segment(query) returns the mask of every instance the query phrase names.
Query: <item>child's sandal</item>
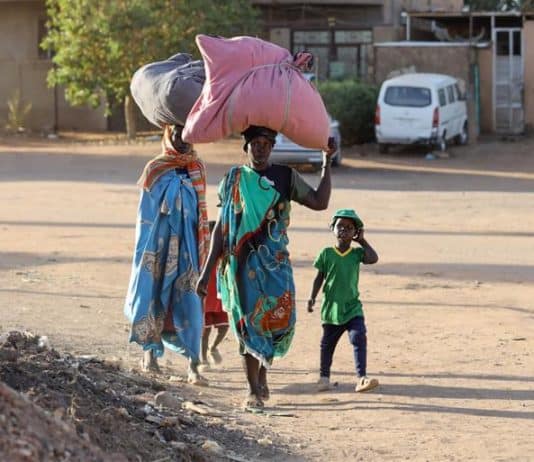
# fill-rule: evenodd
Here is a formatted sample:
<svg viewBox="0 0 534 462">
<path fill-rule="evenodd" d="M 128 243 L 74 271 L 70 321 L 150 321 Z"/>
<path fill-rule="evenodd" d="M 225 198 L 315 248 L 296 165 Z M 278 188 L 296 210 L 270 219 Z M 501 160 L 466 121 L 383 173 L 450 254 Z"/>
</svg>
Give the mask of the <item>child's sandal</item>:
<svg viewBox="0 0 534 462">
<path fill-rule="evenodd" d="M 369 391 L 373 389 L 379 385 L 379 383 L 377 379 L 373 378 L 370 379 L 366 376 L 362 376 L 364 377 L 360 377 L 356 385 L 355 390 L 357 392 L 362 392 Z"/>
</svg>

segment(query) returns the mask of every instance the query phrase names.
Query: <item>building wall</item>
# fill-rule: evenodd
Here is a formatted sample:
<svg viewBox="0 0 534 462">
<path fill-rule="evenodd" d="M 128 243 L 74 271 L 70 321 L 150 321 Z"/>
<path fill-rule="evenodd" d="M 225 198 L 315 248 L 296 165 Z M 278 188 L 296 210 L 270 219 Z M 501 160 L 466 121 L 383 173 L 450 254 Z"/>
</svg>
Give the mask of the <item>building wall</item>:
<svg viewBox="0 0 534 462">
<path fill-rule="evenodd" d="M 406 11 L 417 12 L 430 12 L 434 11 L 436 12 L 440 11 L 453 12 L 461 11 L 464 5 L 463 0 L 401 0 L 399 3 L 402 9 Z"/>
<path fill-rule="evenodd" d="M 455 12 L 461 11 L 464 5 L 462 0 L 384 0 L 383 5 L 383 20 L 384 24 L 388 24 L 396 26 L 402 25 L 403 21 L 401 17 L 401 12 L 436 12 L 440 11 Z"/>
<path fill-rule="evenodd" d="M 442 46 L 438 47 L 420 46 L 375 46 L 375 82 L 378 84 L 382 83 L 392 71 L 412 66 L 416 67 L 417 72 L 426 72 L 447 74 L 463 80 L 469 82 L 470 49 L 467 47 L 448 47 Z"/>
<path fill-rule="evenodd" d="M 524 93 L 525 115 L 525 123 L 527 131 L 534 131 L 534 20 L 527 20 L 524 22 L 523 33 L 523 44 L 525 45 L 524 56 Z"/>
<path fill-rule="evenodd" d="M 279 27 L 289 27 L 293 29 L 350 29 L 369 28 L 375 25 L 379 25 L 383 24 L 383 6 L 381 1 L 374 4 L 346 5 L 306 5 L 302 4 L 290 5 L 276 3 L 271 5 L 261 5 L 262 17 L 267 30 Z"/>
<path fill-rule="evenodd" d="M 282 47 L 287 49 L 291 49 L 291 29 L 288 27 L 280 27 L 276 28 L 272 28 L 270 31 L 270 34 L 268 38 L 271 42 L 276 44 Z"/>
<path fill-rule="evenodd" d="M 383 26 L 383 0 L 371 0 L 373 1 L 317 3 L 312 4 L 292 2 L 261 2 L 264 25 L 263 37 L 294 52 L 304 49 L 311 51 L 316 59 L 316 73 L 319 79 L 336 78 L 357 78 L 368 81 L 372 75 L 373 51 L 373 26 Z M 395 35 L 395 31 L 382 30 L 377 32 L 391 40 Z M 389 29 L 395 28 L 389 25 Z"/>
<path fill-rule="evenodd" d="M 39 21 L 45 20 L 46 12 L 43 1 L 1 1 L 0 6 L 0 83 L 0 128 L 4 125 L 8 115 L 7 101 L 18 89 L 23 102 L 32 104 L 32 109 L 26 121 L 26 127 L 36 131 L 51 130 L 54 124 L 54 89 L 48 87 L 46 81 L 47 74 L 52 65 L 51 61 L 39 53 Z M 59 128 L 70 129 L 102 130 L 107 128 L 107 124 L 103 108 L 96 110 L 87 107 L 73 108 L 68 105 L 63 97 L 63 92 L 58 88 L 58 116 Z"/>
<path fill-rule="evenodd" d="M 373 43 L 392 42 L 402 40 L 404 40 L 405 32 L 404 28 L 387 25 L 383 26 L 377 26 L 373 28 Z"/>
</svg>

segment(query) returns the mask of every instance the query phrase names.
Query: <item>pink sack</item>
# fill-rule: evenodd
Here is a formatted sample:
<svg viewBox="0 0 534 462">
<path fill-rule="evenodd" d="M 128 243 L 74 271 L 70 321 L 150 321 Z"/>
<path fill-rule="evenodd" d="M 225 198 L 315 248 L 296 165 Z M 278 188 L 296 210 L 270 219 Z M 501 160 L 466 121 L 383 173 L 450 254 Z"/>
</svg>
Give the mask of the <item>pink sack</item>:
<svg viewBox="0 0 534 462">
<path fill-rule="evenodd" d="M 251 125 L 264 126 L 280 132 L 296 143 L 305 147 L 317 149 L 326 149 L 330 130 L 329 118 L 321 97 L 317 90 L 301 73 L 288 50 L 260 39 L 245 36 L 228 39 L 197 35 L 196 41 L 205 64 L 206 80 L 201 93 L 188 115 L 182 135 L 184 140 L 190 143 L 203 143 L 216 141 L 235 133 L 240 133 Z"/>
</svg>

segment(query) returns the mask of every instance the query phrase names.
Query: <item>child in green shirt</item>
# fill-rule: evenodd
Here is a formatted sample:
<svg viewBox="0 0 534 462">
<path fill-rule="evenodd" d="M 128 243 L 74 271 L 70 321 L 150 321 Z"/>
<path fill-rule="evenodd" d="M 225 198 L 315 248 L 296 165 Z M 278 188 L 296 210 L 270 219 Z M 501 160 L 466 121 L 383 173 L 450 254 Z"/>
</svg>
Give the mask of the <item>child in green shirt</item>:
<svg viewBox="0 0 534 462">
<path fill-rule="evenodd" d="M 323 283 L 323 302 L 321 308 L 321 318 L 323 326 L 323 336 L 321 342 L 320 377 L 318 384 L 318 391 L 330 390 L 330 370 L 335 349 L 342 334 L 346 331 L 353 346 L 355 365 L 358 378 L 355 391 L 360 392 L 370 390 L 378 385 L 378 380 L 366 377 L 367 344 L 366 329 L 362 306 L 359 297 L 358 283 L 360 263 L 373 264 L 378 261 L 378 255 L 364 237 L 363 223 L 353 209 L 340 209 L 333 216 L 331 226 L 337 241 L 335 246 L 324 248 L 315 260 L 314 265 L 318 272 L 313 284 L 311 296 L 308 302 L 308 312 L 312 312 L 316 297 Z M 354 249 L 351 245 L 353 240 L 361 246 Z"/>
</svg>

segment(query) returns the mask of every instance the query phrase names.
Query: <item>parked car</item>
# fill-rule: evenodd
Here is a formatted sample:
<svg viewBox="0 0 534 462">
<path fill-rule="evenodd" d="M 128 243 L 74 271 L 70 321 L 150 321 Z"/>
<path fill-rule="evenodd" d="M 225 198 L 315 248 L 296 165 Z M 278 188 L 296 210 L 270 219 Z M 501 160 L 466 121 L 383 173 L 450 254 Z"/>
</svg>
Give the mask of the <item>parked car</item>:
<svg viewBox="0 0 534 462">
<path fill-rule="evenodd" d="M 283 135 L 279 133 L 276 138 L 276 142 L 271 154 L 271 160 L 276 163 L 293 165 L 302 164 L 311 164 L 314 169 L 320 169 L 322 162 L 322 151 L 317 149 L 311 149 L 303 147 L 295 143 Z M 336 139 L 338 149 L 334 154 L 332 160 L 332 165 L 336 166 L 340 165 L 342 159 L 341 146 L 341 137 L 339 129 L 339 122 L 330 117 L 330 135 Z"/>
<path fill-rule="evenodd" d="M 453 140 L 460 144 L 466 144 L 468 140 L 468 121 L 465 97 L 460 90 L 458 80 L 453 77 L 440 74 L 418 73 L 411 73 L 402 75 L 385 81 L 382 85 L 379 94 L 375 115 L 375 132 L 380 152 L 385 153 L 391 145 L 421 144 L 436 147 L 440 150 L 445 150 L 448 142 Z"/>
</svg>

